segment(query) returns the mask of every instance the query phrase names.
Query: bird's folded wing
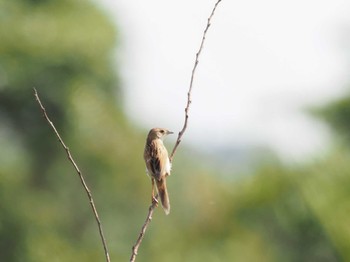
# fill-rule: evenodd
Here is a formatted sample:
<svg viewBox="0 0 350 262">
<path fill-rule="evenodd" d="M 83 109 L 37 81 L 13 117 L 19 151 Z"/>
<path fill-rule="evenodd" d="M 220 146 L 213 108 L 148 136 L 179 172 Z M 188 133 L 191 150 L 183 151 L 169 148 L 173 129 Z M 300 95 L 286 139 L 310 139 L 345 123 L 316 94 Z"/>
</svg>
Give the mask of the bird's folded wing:
<svg viewBox="0 0 350 262">
<path fill-rule="evenodd" d="M 159 145 L 159 144 L 155 142 L 153 143 L 152 143 L 150 148 L 151 152 L 150 157 L 151 155 L 151 158 L 149 162 L 151 170 L 157 180 L 159 180 L 164 176 L 166 175 L 166 165 L 168 157 L 168 156 L 167 152 L 163 145 Z"/>
</svg>

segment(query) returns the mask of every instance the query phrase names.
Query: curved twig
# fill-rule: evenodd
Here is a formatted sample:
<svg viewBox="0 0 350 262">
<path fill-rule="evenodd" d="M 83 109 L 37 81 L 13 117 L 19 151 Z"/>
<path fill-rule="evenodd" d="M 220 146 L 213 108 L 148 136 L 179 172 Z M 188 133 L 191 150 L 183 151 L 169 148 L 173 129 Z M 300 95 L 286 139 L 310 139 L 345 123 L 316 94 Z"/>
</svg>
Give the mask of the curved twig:
<svg viewBox="0 0 350 262">
<path fill-rule="evenodd" d="M 110 259 L 106 241 L 104 235 L 101 222 L 99 218 L 98 213 L 95 206 L 91 192 L 88 187 L 82 174 L 82 173 L 75 162 L 71 154 L 69 149 L 65 144 L 59 134 L 53 123 L 49 118 L 46 112 L 46 110 L 42 104 L 37 92 L 35 88 L 33 88 L 35 97 L 42 111 L 44 117 L 53 130 L 59 141 L 66 152 L 68 158 L 74 167 L 86 192 L 89 199 L 89 202 L 96 220 L 98 227 L 104 250 L 106 259 L 107 262 L 110 262 Z"/>
<path fill-rule="evenodd" d="M 170 156 L 170 162 L 172 162 L 176 151 L 181 141 L 182 137 L 186 130 L 188 122 L 189 112 L 190 105 L 192 101 L 191 99 L 191 95 L 195 73 L 199 62 L 199 57 L 203 49 L 204 44 L 206 37 L 206 35 L 211 24 L 211 20 L 215 13 L 216 9 L 218 5 L 222 0 L 218 0 L 214 6 L 210 15 L 208 19 L 207 20 L 207 24 L 205 30 L 204 30 L 201 42 L 198 52 L 196 54 L 195 62 L 193 67 L 191 76 L 189 89 L 187 95 L 187 103 L 185 109 L 185 117 L 184 124 L 182 129 L 178 134 L 178 136 L 174 147 Z"/>
</svg>

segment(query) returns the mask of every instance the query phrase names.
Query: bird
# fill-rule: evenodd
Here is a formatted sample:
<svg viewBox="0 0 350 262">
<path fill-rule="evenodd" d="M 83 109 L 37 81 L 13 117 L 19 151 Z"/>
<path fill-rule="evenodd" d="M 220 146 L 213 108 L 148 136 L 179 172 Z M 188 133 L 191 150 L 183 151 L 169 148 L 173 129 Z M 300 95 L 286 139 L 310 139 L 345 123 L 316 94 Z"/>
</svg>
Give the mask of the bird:
<svg viewBox="0 0 350 262">
<path fill-rule="evenodd" d="M 154 184 L 156 184 L 157 191 L 160 198 L 162 207 L 167 216 L 170 212 L 170 205 L 168 193 L 166 183 L 166 177 L 170 175 L 171 167 L 171 163 L 168 154 L 167 150 L 163 143 L 163 139 L 168 135 L 174 133 L 164 128 L 152 128 L 149 132 L 146 141 L 144 152 L 144 159 L 145 161 L 147 174 L 151 177 L 152 185 L 152 201 L 158 202 L 154 194 Z"/>
</svg>

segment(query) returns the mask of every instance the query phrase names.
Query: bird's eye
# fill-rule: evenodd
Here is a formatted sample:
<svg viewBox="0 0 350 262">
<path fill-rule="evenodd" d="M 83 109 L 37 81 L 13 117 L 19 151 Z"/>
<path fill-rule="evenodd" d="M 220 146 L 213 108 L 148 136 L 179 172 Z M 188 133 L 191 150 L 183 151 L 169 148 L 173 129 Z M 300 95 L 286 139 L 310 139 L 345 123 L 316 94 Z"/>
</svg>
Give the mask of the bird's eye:
<svg viewBox="0 0 350 262">
<path fill-rule="evenodd" d="M 164 131 L 164 130 L 160 130 L 160 131 L 163 135 Z"/>
</svg>

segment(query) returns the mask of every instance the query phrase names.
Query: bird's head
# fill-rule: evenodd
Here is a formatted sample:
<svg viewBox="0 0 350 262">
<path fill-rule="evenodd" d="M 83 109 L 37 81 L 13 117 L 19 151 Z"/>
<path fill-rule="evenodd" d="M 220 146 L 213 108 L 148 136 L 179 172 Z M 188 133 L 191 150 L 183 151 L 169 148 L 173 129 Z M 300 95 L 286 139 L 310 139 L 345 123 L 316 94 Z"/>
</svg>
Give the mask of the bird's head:
<svg viewBox="0 0 350 262">
<path fill-rule="evenodd" d="M 154 128 L 150 130 L 148 135 L 148 139 L 164 139 L 165 136 L 169 134 L 173 134 L 174 133 L 164 128 Z"/>
</svg>

